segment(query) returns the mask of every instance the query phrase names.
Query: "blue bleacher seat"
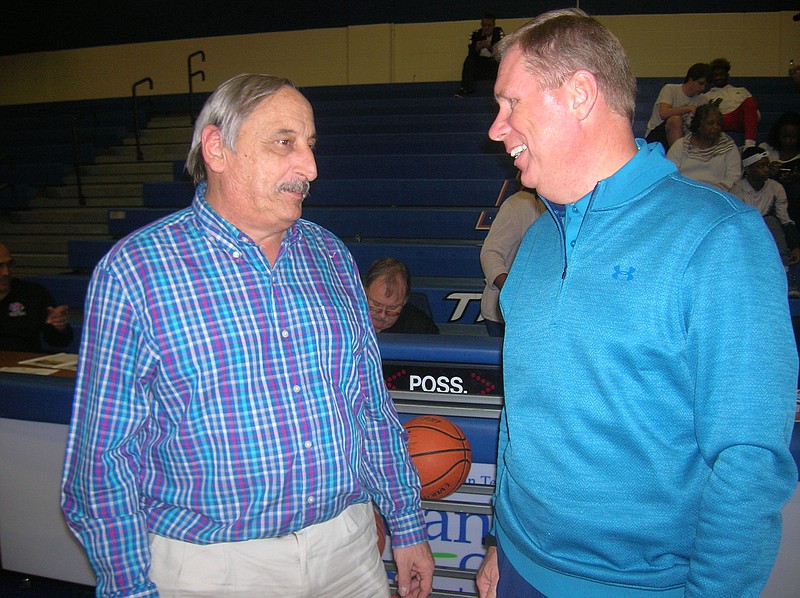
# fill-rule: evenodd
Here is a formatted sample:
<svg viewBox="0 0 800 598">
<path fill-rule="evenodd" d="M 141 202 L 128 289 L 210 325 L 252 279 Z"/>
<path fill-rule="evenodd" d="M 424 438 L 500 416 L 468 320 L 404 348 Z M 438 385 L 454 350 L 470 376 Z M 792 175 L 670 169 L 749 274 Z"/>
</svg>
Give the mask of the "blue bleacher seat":
<svg viewBox="0 0 800 598">
<path fill-rule="evenodd" d="M 335 205 L 362 206 L 473 206 L 488 207 L 498 205 L 498 200 L 518 190 L 520 183 L 502 179 L 400 179 L 396 178 L 380 179 L 345 179 L 319 178 L 312 183 L 310 196 L 304 202 L 304 206 L 330 206 Z M 148 208 L 182 208 L 189 205 L 194 195 L 194 186 L 189 180 L 157 183 L 144 183 L 143 188 L 143 205 Z"/>
<path fill-rule="evenodd" d="M 26 184 L 18 184 L 0 183 L 0 210 L 21 209 L 28 207 L 29 203 L 38 193 L 37 188 Z"/>
<path fill-rule="evenodd" d="M 175 182 L 145 183 L 143 186 L 143 206 L 150 208 L 180 208 L 188 206 L 191 202 L 193 198 L 195 189 L 193 184 L 189 181 L 173 181 Z"/>
<path fill-rule="evenodd" d="M 90 278 L 88 274 L 76 274 L 68 273 L 66 274 L 38 275 L 29 275 L 25 277 L 26 279 L 44 286 L 55 300 L 58 304 L 65 304 L 72 309 L 82 309 L 89 283 Z"/>
<path fill-rule="evenodd" d="M 477 208 L 396 208 L 390 211 L 385 207 L 320 207 L 308 206 L 303 208 L 303 218 L 321 225 L 341 238 L 375 239 L 380 238 L 407 238 L 411 235 L 419 239 L 459 239 L 482 240 L 486 234 L 486 228 L 493 220 L 498 208 L 481 209 Z M 120 238 L 158 219 L 174 212 L 172 208 L 128 208 L 108 210 L 108 233 L 115 238 Z"/>
</svg>

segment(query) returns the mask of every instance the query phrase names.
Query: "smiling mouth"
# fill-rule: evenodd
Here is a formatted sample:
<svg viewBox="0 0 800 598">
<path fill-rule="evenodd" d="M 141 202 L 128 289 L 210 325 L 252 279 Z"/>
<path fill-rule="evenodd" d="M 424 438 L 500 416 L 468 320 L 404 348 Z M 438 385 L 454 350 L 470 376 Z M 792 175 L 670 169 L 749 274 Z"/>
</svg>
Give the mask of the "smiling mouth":
<svg viewBox="0 0 800 598">
<path fill-rule="evenodd" d="M 512 158 L 517 159 L 524 151 L 528 149 L 526 144 L 522 144 L 512 149 L 509 153 L 512 157 Z"/>
</svg>

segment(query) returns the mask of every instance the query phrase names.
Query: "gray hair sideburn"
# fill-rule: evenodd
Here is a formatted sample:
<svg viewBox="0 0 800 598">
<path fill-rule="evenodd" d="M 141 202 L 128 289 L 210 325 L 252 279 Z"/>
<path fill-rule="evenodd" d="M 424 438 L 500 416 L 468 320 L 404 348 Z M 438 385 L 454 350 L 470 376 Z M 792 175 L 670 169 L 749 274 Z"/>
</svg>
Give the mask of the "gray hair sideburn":
<svg viewBox="0 0 800 598">
<path fill-rule="evenodd" d="M 284 87 L 297 88 L 293 81 L 289 79 L 265 74 L 241 74 L 231 78 L 222 84 L 213 92 L 204 105 L 195 123 L 191 145 L 186 162 L 186 169 L 196 186 L 208 178 L 202 154 L 202 145 L 201 134 L 206 125 L 216 125 L 219 129 L 225 146 L 234 151 L 239 128 L 263 99 L 274 94 Z"/>
</svg>

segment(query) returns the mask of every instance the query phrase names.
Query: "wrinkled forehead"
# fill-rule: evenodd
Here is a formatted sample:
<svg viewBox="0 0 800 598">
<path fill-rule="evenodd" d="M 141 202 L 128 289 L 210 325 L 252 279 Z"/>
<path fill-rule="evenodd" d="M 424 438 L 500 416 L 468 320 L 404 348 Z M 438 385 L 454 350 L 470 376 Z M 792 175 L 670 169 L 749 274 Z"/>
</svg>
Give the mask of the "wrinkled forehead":
<svg viewBox="0 0 800 598">
<path fill-rule="evenodd" d="M 400 280 L 384 276 L 374 280 L 369 286 L 366 291 L 368 298 L 375 300 L 393 300 L 397 303 L 402 303 L 404 298 L 404 283 Z"/>
<path fill-rule="evenodd" d="M 241 127 L 237 133 L 237 138 L 242 135 L 244 130 L 264 130 L 273 132 L 297 135 L 311 139 L 316 139 L 316 133 L 313 112 L 311 105 L 301 93 L 290 87 L 284 87 L 275 93 L 268 96 L 261 100 L 244 120 Z"/>
</svg>

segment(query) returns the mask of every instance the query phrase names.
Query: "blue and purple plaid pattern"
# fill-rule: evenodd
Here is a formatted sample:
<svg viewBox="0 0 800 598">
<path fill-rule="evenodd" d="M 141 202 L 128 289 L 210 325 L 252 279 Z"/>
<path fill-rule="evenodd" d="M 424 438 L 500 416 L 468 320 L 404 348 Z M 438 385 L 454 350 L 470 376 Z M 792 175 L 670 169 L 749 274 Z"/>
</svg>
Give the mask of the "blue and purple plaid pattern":
<svg viewBox="0 0 800 598">
<path fill-rule="evenodd" d="M 355 263 L 342 243 L 322 228 L 301 219 L 287 233 L 273 268 L 255 243 L 214 212 L 203 199 L 203 185 L 191 206 L 140 230 L 118 243 L 95 269 L 87 298 L 79 371 L 63 481 L 63 505 L 67 520 L 86 548 L 99 577 L 100 591 L 151 595 L 155 588 L 147 580 L 148 532 L 200 544 L 280 536 L 335 516 L 351 504 L 374 499 L 389 521 L 395 546 L 411 545 L 426 539 L 420 508 L 418 479 L 405 447 L 406 438 L 382 379 L 380 357 Z"/>
</svg>

